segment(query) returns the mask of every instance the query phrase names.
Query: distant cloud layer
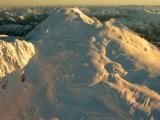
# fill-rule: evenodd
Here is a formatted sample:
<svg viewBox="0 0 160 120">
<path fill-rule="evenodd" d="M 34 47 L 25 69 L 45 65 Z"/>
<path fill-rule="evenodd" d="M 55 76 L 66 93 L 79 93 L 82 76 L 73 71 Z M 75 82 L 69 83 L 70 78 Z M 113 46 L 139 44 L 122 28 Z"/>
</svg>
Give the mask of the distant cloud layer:
<svg viewBox="0 0 160 120">
<path fill-rule="evenodd" d="M 116 5 L 118 4 L 125 5 L 129 4 L 134 5 L 160 5 L 160 0 L 0 0 L 0 5 L 81 5 L 79 4 L 84 5 L 106 5 L 104 4 L 109 5 Z"/>
</svg>

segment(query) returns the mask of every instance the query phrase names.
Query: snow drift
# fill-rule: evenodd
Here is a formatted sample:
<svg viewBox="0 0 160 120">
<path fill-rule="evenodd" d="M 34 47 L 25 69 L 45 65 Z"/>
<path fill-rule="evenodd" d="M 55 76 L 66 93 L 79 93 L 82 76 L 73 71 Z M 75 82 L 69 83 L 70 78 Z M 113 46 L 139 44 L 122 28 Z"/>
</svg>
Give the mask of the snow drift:
<svg viewBox="0 0 160 120">
<path fill-rule="evenodd" d="M 155 47 L 132 31 L 117 21 L 113 19 L 103 24 L 99 22 L 96 18 L 90 18 L 83 13 L 77 8 L 69 8 L 65 9 L 61 9 L 51 15 L 26 36 L 26 39 L 30 39 L 34 45 L 36 54 L 29 64 L 24 69 L 25 83 L 16 80 L 21 78 L 16 72 L 6 76 L 11 82 L 7 87 L 7 92 L 2 96 L 0 96 L 0 114 L 2 119 L 22 119 L 31 120 L 40 119 L 49 120 L 53 119 L 68 120 L 86 120 L 103 120 L 107 119 L 112 120 L 126 120 L 153 119 L 157 120 L 159 118 L 160 102 L 159 88 L 158 85 L 160 77 L 160 70 L 159 63 L 160 53 L 159 49 Z M 12 98 L 15 102 L 9 102 L 7 101 Z M 18 105 L 16 107 L 13 103 Z M 8 63 L 12 65 L 14 63 Z"/>
</svg>

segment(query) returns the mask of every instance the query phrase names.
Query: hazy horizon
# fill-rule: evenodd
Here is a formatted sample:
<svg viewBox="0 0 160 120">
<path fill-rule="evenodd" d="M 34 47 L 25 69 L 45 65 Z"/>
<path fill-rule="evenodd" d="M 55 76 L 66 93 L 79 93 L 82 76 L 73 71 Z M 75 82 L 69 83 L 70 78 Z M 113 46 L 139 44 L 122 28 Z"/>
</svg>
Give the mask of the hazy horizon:
<svg viewBox="0 0 160 120">
<path fill-rule="evenodd" d="M 0 6 L 28 6 L 26 5 L 31 6 L 35 6 L 48 5 L 52 6 L 63 5 L 61 6 L 66 5 L 160 5 L 160 1 L 158 0 L 151 0 L 153 1 L 147 0 L 140 0 L 142 1 L 136 0 L 121 0 L 117 1 L 109 0 L 105 1 L 107 0 L 88 0 L 82 1 L 76 0 L 78 1 L 70 0 L 66 0 L 68 1 L 62 0 L 57 0 L 59 1 L 53 0 L 32 0 L 28 1 L 24 0 L 0 0 Z"/>
</svg>

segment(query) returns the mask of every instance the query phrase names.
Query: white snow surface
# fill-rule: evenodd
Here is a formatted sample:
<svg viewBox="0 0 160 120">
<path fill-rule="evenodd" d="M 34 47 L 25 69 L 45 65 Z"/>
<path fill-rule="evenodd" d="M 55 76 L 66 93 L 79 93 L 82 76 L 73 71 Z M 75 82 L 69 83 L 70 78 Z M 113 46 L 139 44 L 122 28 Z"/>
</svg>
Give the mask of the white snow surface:
<svg viewBox="0 0 160 120">
<path fill-rule="evenodd" d="M 4 78 L 12 82 L 7 86 L 7 91 L 5 95 L 0 97 L 0 119 L 23 119 L 30 120 L 41 119 L 48 120 L 52 119 L 69 120 L 107 120 L 135 120 L 152 118 L 153 120 L 157 120 L 159 116 L 160 104 L 159 86 L 160 80 L 160 50 L 136 34 L 116 20 L 112 19 L 102 24 L 97 19 L 88 17 L 77 8 L 64 8 L 66 9 L 61 9 L 51 15 L 26 36 L 26 39 L 30 39 L 35 48 L 36 54 L 34 57 L 24 69 L 24 74 L 26 81 L 22 83 L 16 80 L 22 79 L 20 74 L 16 72 L 6 76 Z M 8 100 L 10 99 L 14 100 L 13 102 Z M 17 85 L 21 87 L 16 87 Z"/>
<path fill-rule="evenodd" d="M 0 40 L 0 67 L 1 65 L 0 70 L 0 79 L 6 76 L 7 75 L 12 73 L 12 72 L 20 70 L 24 68 L 32 57 L 34 56 L 35 52 L 34 45 L 33 47 L 32 43 L 27 42 L 23 40 L 21 41 L 17 39 L 16 38 L 15 42 L 11 43 L 5 42 L 4 40 Z M 0 36 L 4 37 L 8 37 L 4 35 L 0 35 Z"/>
</svg>

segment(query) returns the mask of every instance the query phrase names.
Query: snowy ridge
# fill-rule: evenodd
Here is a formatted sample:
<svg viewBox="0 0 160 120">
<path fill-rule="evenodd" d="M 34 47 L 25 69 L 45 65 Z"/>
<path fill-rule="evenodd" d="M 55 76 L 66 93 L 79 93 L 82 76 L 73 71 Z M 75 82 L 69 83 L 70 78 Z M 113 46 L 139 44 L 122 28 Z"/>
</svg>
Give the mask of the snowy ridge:
<svg viewBox="0 0 160 120">
<path fill-rule="evenodd" d="M 32 43 L 27 42 L 23 40 L 24 41 L 21 41 L 17 39 L 14 43 L 8 43 L 2 40 L 0 40 L 0 57 L 1 55 L 0 62 L 1 60 L 0 67 L 1 65 L 0 72 L 0 79 L 6 76 L 6 75 L 18 70 L 22 69 L 26 66 L 30 59 L 34 56 L 35 52 L 34 47 L 32 44 Z"/>
<path fill-rule="evenodd" d="M 124 79 L 120 77 L 118 77 L 120 76 L 116 74 L 112 76 L 115 80 L 115 82 L 104 81 L 105 84 L 113 89 L 117 90 L 117 91 L 124 100 L 129 103 L 132 107 L 130 108 L 132 111 L 133 112 L 138 109 L 145 112 L 149 114 L 149 115 L 153 113 L 151 112 L 157 109 L 160 109 L 160 95 L 154 91 L 151 90 L 145 86 L 141 86 L 136 84 L 132 84 L 128 82 Z"/>
<path fill-rule="evenodd" d="M 118 44 L 121 46 L 119 46 L 122 52 L 123 53 L 132 59 L 133 64 L 134 64 L 137 70 L 142 69 L 147 71 L 151 77 L 156 77 L 160 76 L 160 67 L 156 65 L 158 65 L 160 63 L 158 59 L 159 59 L 160 55 L 159 49 L 154 46 L 147 41 L 131 31 L 132 30 L 129 30 L 125 27 L 121 26 L 120 29 L 118 25 L 118 28 L 114 22 L 113 25 L 109 27 L 108 27 L 108 25 L 106 26 L 109 28 L 101 32 L 107 32 L 108 38 L 112 40 L 110 41 L 115 41 L 117 45 Z M 110 21 L 106 23 L 112 23 L 112 21 Z M 139 52 L 140 51 L 142 52 Z"/>
<path fill-rule="evenodd" d="M 160 76 L 160 69 L 159 64 L 160 50 L 155 47 L 149 43 L 144 39 L 138 36 L 124 27 L 119 24 L 113 19 L 105 23 L 106 28 L 99 32 L 95 37 L 91 39 L 91 55 L 93 64 L 95 64 L 97 71 L 93 80 L 92 86 L 97 84 L 102 81 L 108 86 L 117 91 L 127 102 L 131 104 L 133 109 L 139 109 L 147 113 L 152 113 L 152 110 L 160 109 L 160 95 L 154 91 L 148 88 L 145 84 L 146 83 L 154 78 L 158 80 L 158 76 Z M 141 81 L 142 85 L 134 84 L 129 81 L 133 82 L 138 81 L 133 76 L 137 76 L 139 81 Z M 146 72 L 147 77 L 142 73 Z"/>
<path fill-rule="evenodd" d="M 100 26 L 101 26 L 101 24 L 99 20 L 91 18 L 86 15 L 78 8 L 66 8 L 65 11 L 66 9 L 66 14 L 70 14 L 71 16 L 72 12 L 74 14 L 78 14 L 79 16 L 85 23 L 93 25 L 91 24 L 93 24 L 97 26 L 97 27 Z"/>
<path fill-rule="evenodd" d="M 114 120 L 138 120 L 142 118 L 147 119 L 151 118 L 157 120 L 158 118 L 160 107 L 160 94 L 159 96 L 160 89 L 156 86 L 159 82 L 160 74 L 159 60 L 160 56 L 160 50 L 114 19 L 112 19 L 103 24 L 98 21 L 87 16 L 77 8 L 66 8 L 66 9 L 57 11 L 57 12 L 51 15 L 26 36 L 26 38 L 32 41 L 36 50 L 36 55 L 24 70 L 24 75 L 28 82 L 24 85 L 28 86 L 24 88 L 22 87 L 18 88 L 21 95 L 26 94 L 24 98 L 33 98 L 26 101 L 28 104 L 23 105 L 21 102 L 16 102 L 21 105 L 17 111 L 19 111 L 22 105 L 25 112 L 17 112 L 13 118 L 20 119 L 22 115 L 24 118 L 37 119 L 55 119 L 66 120 L 85 119 L 92 120 L 94 119 L 107 120 L 105 119 Z M 27 55 L 25 50 L 24 54 L 28 56 L 25 62 L 20 61 L 26 65 L 28 61 L 34 54 L 34 50 L 31 44 L 32 51 L 31 50 Z M 15 44 L 23 50 L 23 44 L 30 44 L 30 43 L 22 41 Z M 6 105 L 4 104 L 0 104 L 0 114 L 5 109 Z M 28 111 L 27 113 L 28 108 L 33 109 L 37 108 L 32 116 Z M 10 86 L 9 88 L 8 93 L 17 93 Z M 1 42 L 4 44 L 10 45 L 14 48 L 14 43 Z M 0 98 L 4 100 L 11 98 L 6 95 L 3 99 L 0 95 Z M 21 96 L 13 96 L 14 99 L 21 98 Z M 10 113 L 15 112 L 11 105 L 11 107 Z M 3 120 L 9 117 L 7 116 L 3 116 Z M 14 66 L 14 62 L 9 64 Z M 31 92 L 25 92 L 27 91 L 33 91 Z"/>
</svg>

